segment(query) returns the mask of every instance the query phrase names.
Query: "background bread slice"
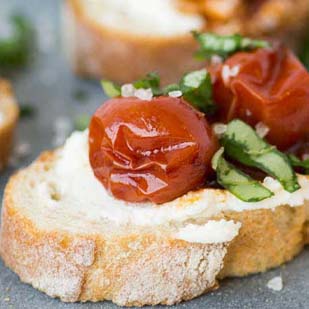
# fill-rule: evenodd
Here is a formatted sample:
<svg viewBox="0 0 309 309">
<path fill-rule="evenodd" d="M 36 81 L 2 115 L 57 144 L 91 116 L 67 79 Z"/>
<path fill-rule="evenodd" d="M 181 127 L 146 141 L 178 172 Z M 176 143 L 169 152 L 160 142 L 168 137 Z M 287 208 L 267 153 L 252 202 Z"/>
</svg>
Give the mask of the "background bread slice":
<svg viewBox="0 0 309 309">
<path fill-rule="evenodd" d="M 161 75 L 163 84 L 176 82 L 186 72 L 202 67 L 203 63 L 194 59 L 193 55 L 197 48 L 196 44 L 189 33 L 184 35 L 168 37 L 160 36 L 141 36 L 127 31 L 115 30 L 103 25 L 87 14 L 85 7 L 87 1 L 77 0 L 66 0 L 64 4 L 64 25 L 63 29 L 65 46 L 68 54 L 68 58 L 74 71 L 79 75 L 99 79 L 103 78 L 113 80 L 120 83 L 132 82 L 150 72 L 155 71 Z M 271 0 L 264 5 L 262 9 L 253 15 L 242 18 L 241 14 L 229 21 L 216 21 L 208 17 L 204 30 L 222 34 L 240 33 L 256 37 L 267 37 L 273 39 L 280 39 L 289 46 L 297 50 L 302 43 L 302 39 L 306 33 L 306 28 L 309 23 L 309 0 L 289 0 L 285 1 Z"/>
<path fill-rule="evenodd" d="M 13 141 L 14 131 L 17 123 L 19 111 L 15 99 L 11 86 L 9 82 L 5 80 L 0 78 L 0 119 L 1 117 L 0 124 L 0 170 L 5 167 L 8 161 L 11 150 L 13 145 Z"/>
<path fill-rule="evenodd" d="M 179 77 L 186 72 L 201 66 L 200 62 L 193 59 L 192 55 L 197 48 L 197 45 L 190 34 L 172 37 L 145 37 L 137 36 L 129 32 L 123 32 L 107 28 L 101 25 L 89 18 L 84 9 L 82 2 L 73 0 L 65 1 L 64 8 L 64 37 L 66 49 L 68 53 L 68 57 L 75 72 L 80 75 L 99 79 L 103 77 L 109 79 L 122 83 L 129 82 L 140 78 L 146 74 L 155 71 L 159 73 L 162 78 L 162 84 L 176 82 Z"/>
<path fill-rule="evenodd" d="M 303 230 L 305 219 L 305 210 L 303 206 L 293 209 L 287 206 L 278 207 L 275 211 L 269 210 L 260 210 L 224 213 L 216 219 L 228 218 L 242 222 L 240 233 L 232 243 L 203 244 L 191 243 L 173 238 L 169 226 L 144 227 L 115 225 L 111 222 L 102 222 L 102 232 L 92 229 L 90 221 L 88 227 L 76 232 L 69 231 L 66 226 L 75 218 L 67 216 L 61 220 L 63 224 L 56 227 L 50 224 L 53 213 L 40 199 L 34 197 L 37 184 L 47 179 L 48 171 L 52 168 L 57 156 L 55 152 L 43 154 L 33 165 L 13 176 L 6 187 L 2 212 L 2 221 L 0 235 L 0 252 L 5 264 L 18 274 L 22 281 L 30 284 L 53 297 L 59 297 L 64 301 L 97 301 L 106 299 L 125 306 L 138 305 L 173 304 L 183 300 L 188 300 L 216 287 L 216 278 L 220 272 L 220 277 L 239 276 L 262 271 L 279 265 L 289 260 L 301 250 L 304 244 Z M 51 199 L 61 199 L 52 189 L 48 193 Z M 40 218 L 39 224 L 33 218 Z M 42 204 L 34 206 L 40 200 Z"/>
</svg>

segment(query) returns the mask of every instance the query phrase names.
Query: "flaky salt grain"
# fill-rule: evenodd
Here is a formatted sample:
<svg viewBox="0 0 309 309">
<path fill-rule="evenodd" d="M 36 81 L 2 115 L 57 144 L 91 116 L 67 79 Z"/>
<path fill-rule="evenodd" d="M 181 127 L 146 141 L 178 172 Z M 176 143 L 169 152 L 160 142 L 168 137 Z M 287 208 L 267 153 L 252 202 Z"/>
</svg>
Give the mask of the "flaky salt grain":
<svg viewBox="0 0 309 309">
<path fill-rule="evenodd" d="M 213 55 L 211 58 L 211 64 L 214 65 L 218 65 L 223 63 L 223 58 L 217 55 Z"/>
<path fill-rule="evenodd" d="M 248 109 L 246 109 L 245 113 L 247 114 L 245 115 L 249 117 L 252 116 L 252 112 Z"/>
<path fill-rule="evenodd" d="M 134 91 L 134 96 L 142 100 L 150 101 L 153 97 L 152 89 L 150 88 L 146 89 L 138 89 Z"/>
<path fill-rule="evenodd" d="M 268 134 L 270 130 L 269 127 L 262 122 L 260 122 L 255 126 L 256 132 L 261 138 L 264 138 Z"/>
<path fill-rule="evenodd" d="M 227 129 L 227 125 L 226 125 L 223 123 L 215 123 L 212 127 L 214 132 L 216 136 L 220 137 L 225 133 Z"/>
<path fill-rule="evenodd" d="M 282 277 L 280 276 L 278 276 L 268 281 L 267 286 L 268 288 L 273 290 L 276 291 L 281 291 L 283 288 L 283 284 Z"/>
<path fill-rule="evenodd" d="M 124 97 L 133 97 L 136 90 L 133 85 L 134 84 L 124 84 L 123 86 L 122 84 L 121 91 L 121 96 Z"/>
<path fill-rule="evenodd" d="M 171 91 L 167 94 L 171 97 L 175 97 L 173 98 L 181 97 L 182 96 L 182 92 L 179 90 L 174 90 L 176 91 Z"/>
<path fill-rule="evenodd" d="M 225 64 L 222 68 L 222 78 L 225 84 L 228 84 L 230 82 L 230 78 L 238 75 L 240 70 L 240 66 L 238 65 L 235 66 L 231 68 L 230 66 L 226 65 Z"/>
</svg>

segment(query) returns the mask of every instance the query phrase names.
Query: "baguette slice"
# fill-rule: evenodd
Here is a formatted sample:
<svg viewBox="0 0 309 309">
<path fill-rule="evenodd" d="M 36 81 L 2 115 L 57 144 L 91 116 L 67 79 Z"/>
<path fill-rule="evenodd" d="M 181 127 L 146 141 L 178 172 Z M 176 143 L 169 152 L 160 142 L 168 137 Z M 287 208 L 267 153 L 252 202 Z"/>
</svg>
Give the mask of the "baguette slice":
<svg viewBox="0 0 309 309">
<path fill-rule="evenodd" d="M 58 156 L 58 151 L 43 154 L 35 163 L 11 178 L 5 190 L 2 213 L 2 221 L 0 233 L 0 252 L 5 264 L 18 274 L 22 281 L 30 284 L 53 297 L 57 297 L 66 302 L 111 300 L 120 306 L 137 306 L 163 304 L 171 305 L 184 300 L 188 300 L 218 287 L 216 277 L 241 276 L 262 271 L 278 266 L 294 257 L 303 248 L 304 242 L 305 206 L 293 207 L 281 206 L 273 210 L 269 209 L 251 210 L 239 212 L 230 211 L 206 220 L 233 220 L 242 224 L 238 235 L 232 242 L 199 243 L 186 241 L 173 236 L 175 231 L 181 225 L 138 226 L 119 224 L 106 220 L 98 222 L 92 221 L 77 208 L 69 213 L 63 205 L 61 212 L 55 208 L 55 203 L 61 203 L 61 197 L 49 177 Z M 200 216 L 189 220 L 192 224 L 204 224 Z M 37 190 L 42 183 L 50 183 L 47 190 Z"/>
<path fill-rule="evenodd" d="M 197 29 L 190 29 L 179 34 L 165 36 L 160 34 L 148 35 L 134 31 L 128 25 L 128 29 L 120 29 L 117 25 L 105 24 L 99 21 L 89 9 L 91 3 L 100 2 L 96 0 L 89 1 L 85 0 L 66 0 L 64 4 L 63 24 L 64 42 L 70 63 L 74 71 L 79 75 L 98 79 L 105 78 L 121 83 L 126 83 L 140 78 L 146 74 L 153 71 L 158 72 L 162 77 L 162 84 L 176 83 L 184 73 L 203 67 L 203 63 L 194 59 L 193 55 L 197 49 L 197 45 L 188 30 L 208 31 L 223 34 L 231 34 L 238 33 L 255 37 L 264 37 L 281 40 L 290 47 L 296 50 L 300 47 L 308 25 L 309 15 L 309 0 L 269 0 L 257 11 L 252 15 L 244 17 L 240 14 L 226 21 L 217 20 L 207 15 L 206 22 L 200 14 L 195 13 L 196 18 L 201 18 L 201 23 Z M 106 8 L 98 7 L 96 15 L 100 16 L 106 10 L 110 10 L 107 0 L 103 2 Z M 214 6 L 224 5 L 221 0 Z M 131 1 L 133 5 L 137 1 Z M 140 5 L 145 5 L 141 1 Z"/>
<path fill-rule="evenodd" d="M 18 108 L 10 83 L 4 79 L 0 79 L 0 171 L 5 167 L 8 162 L 10 153 L 13 145 L 13 140 L 15 128 L 17 124 L 18 116 L 19 112 Z"/>
<path fill-rule="evenodd" d="M 198 69 L 203 64 L 193 59 L 193 55 L 197 48 L 197 44 L 189 33 L 172 36 L 155 36 L 137 35 L 133 33 L 113 29 L 104 26 L 97 22 L 88 15 L 85 7 L 86 1 L 70 0 L 65 2 L 63 11 L 64 13 L 64 42 L 69 60 L 74 71 L 79 75 L 99 79 L 104 78 L 123 83 L 138 79 L 150 72 L 158 72 L 162 78 L 162 83 L 165 84 L 175 82 L 185 73 L 193 69 Z"/>
</svg>

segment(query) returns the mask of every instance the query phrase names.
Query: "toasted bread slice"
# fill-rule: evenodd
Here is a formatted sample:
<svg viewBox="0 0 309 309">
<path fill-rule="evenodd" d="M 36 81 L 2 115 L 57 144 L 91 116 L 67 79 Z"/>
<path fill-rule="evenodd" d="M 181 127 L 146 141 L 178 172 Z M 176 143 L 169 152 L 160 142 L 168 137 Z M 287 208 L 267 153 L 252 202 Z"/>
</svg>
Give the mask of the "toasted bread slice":
<svg viewBox="0 0 309 309">
<path fill-rule="evenodd" d="M 87 9 L 87 1 L 70 1 L 65 2 L 64 11 L 64 38 L 69 60 L 75 72 L 80 75 L 99 79 L 104 77 L 118 82 L 123 83 L 138 79 L 150 72 L 155 71 L 162 75 L 162 84 L 176 82 L 179 76 L 195 68 L 199 68 L 202 64 L 192 58 L 194 52 L 197 48 L 197 44 L 189 33 L 189 30 L 183 34 L 177 34 L 174 36 L 137 34 L 117 29 L 110 28 L 101 24 L 90 16 Z"/>
<path fill-rule="evenodd" d="M 0 235 L 0 252 L 5 264 L 20 276 L 21 280 L 29 284 L 53 297 L 58 297 L 65 302 L 111 300 L 120 306 L 135 306 L 165 304 L 169 305 L 193 298 L 217 287 L 216 277 L 241 276 L 262 271 L 278 266 L 294 257 L 303 248 L 304 242 L 305 206 L 291 207 L 287 205 L 269 209 L 219 212 L 215 217 L 208 217 L 204 213 L 197 216 L 193 214 L 183 222 L 177 222 L 153 225 L 138 225 L 111 221 L 110 219 L 100 218 L 100 208 L 93 208 L 93 200 L 89 200 L 89 205 L 78 206 L 80 202 L 65 197 L 58 190 L 51 176 L 62 150 L 43 154 L 33 165 L 13 176 L 6 187 L 2 212 L 2 221 Z M 192 241 L 177 236 L 177 231 L 187 224 L 202 225 L 209 222 L 229 222 L 233 225 L 242 223 L 237 237 L 238 230 L 228 239 L 204 243 Z M 185 204 L 178 207 L 191 207 L 194 197 L 194 192 Z M 75 181 L 83 181 L 76 170 Z M 214 230 L 211 236 L 220 234 L 219 230 Z"/>
<path fill-rule="evenodd" d="M 13 141 L 14 131 L 17 123 L 19 111 L 15 99 L 10 83 L 4 79 L 0 79 L 0 170 L 5 167 L 8 162 L 9 156 L 13 145 Z"/>
<path fill-rule="evenodd" d="M 176 5 L 179 1 L 165 0 L 165 2 L 174 3 L 174 14 L 182 14 L 186 28 L 180 24 L 180 28 L 175 27 L 176 22 L 172 22 L 161 25 L 165 21 L 173 18 L 173 12 L 165 15 L 164 6 L 161 11 L 155 10 L 151 13 L 156 16 L 147 15 L 143 20 L 141 15 L 145 10 L 141 11 L 136 6 L 152 9 L 152 6 L 141 1 L 132 1 L 130 7 L 125 7 L 129 2 L 116 1 L 112 6 L 113 1 L 66 0 L 64 7 L 64 41 L 70 62 L 75 72 L 80 75 L 99 79 L 104 78 L 123 83 L 138 79 L 150 72 L 155 71 L 161 75 L 163 84 L 177 82 L 184 73 L 202 67 L 203 63 L 195 60 L 193 56 L 198 46 L 191 36 L 190 30 L 208 31 L 223 34 L 230 34 L 239 33 L 250 36 L 280 39 L 292 48 L 297 49 L 305 32 L 308 24 L 309 8 L 309 0 L 289 0 L 285 1 L 271 0 L 260 6 L 258 10 L 252 10 L 244 15 L 237 10 L 237 14 L 231 16 L 225 21 L 219 16 L 230 4 L 220 1 L 212 1 L 211 9 L 205 5 L 207 12 L 193 12 L 192 21 L 187 24 L 185 20 L 186 13 L 181 11 Z M 150 27 L 148 20 L 152 20 L 153 27 Z M 132 18 L 133 14 L 137 14 L 136 20 Z M 137 18 L 140 22 L 136 22 Z"/>
</svg>

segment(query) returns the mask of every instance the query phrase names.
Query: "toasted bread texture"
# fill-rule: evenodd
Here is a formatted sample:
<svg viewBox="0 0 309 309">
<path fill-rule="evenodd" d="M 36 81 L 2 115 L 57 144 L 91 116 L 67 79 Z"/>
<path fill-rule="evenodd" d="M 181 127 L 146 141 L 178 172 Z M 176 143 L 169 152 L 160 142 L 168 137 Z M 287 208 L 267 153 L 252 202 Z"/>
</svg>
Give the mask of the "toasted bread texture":
<svg viewBox="0 0 309 309">
<path fill-rule="evenodd" d="M 198 47 L 189 32 L 167 36 L 157 35 L 140 35 L 133 32 L 129 29 L 118 29 L 100 22 L 90 14 L 87 9 L 88 2 L 84 0 L 66 0 L 63 8 L 64 16 L 64 40 L 69 60 L 74 71 L 79 75 L 98 79 L 105 78 L 121 83 L 127 83 L 140 78 L 146 74 L 153 71 L 158 72 L 162 77 L 162 84 L 175 83 L 186 72 L 202 67 L 203 63 L 196 61 L 193 56 Z M 297 50 L 306 31 L 309 13 L 309 0 L 290 0 L 284 1 L 272 0 L 263 5 L 254 15 L 241 18 L 231 17 L 231 20 L 217 20 L 207 14 L 206 21 L 200 28 L 191 30 L 209 31 L 221 34 L 230 34 L 237 33 L 257 37 L 264 37 L 281 40 L 290 47 Z M 106 6 L 106 10 L 110 9 Z"/>
<path fill-rule="evenodd" d="M 8 164 L 9 157 L 13 144 L 14 131 L 17 123 L 19 112 L 11 86 L 9 82 L 3 79 L 0 79 L 0 171 Z"/>
<path fill-rule="evenodd" d="M 49 152 L 44 154 L 34 163 L 11 178 L 5 190 L 2 212 L 2 219 L 0 235 L 0 252 L 5 264 L 18 274 L 22 281 L 30 284 L 53 297 L 58 297 L 65 302 L 111 300 L 121 306 L 135 306 L 165 304 L 169 305 L 193 298 L 219 286 L 216 279 L 231 276 L 241 276 L 262 271 L 278 266 L 294 257 L 304 246 L 305 205 L 293 208 L 287 205 L 278 207 L 274 210 L 266 209 L 223 213 L 211 220 L 231 219 L 242 223 L 239 234 L 232 242 L 218 243 L 193 243 L 174 238 L 169 225 L 149 226 L 137 226 L 119 225 L 105 220 L 98 226 L 93 222 L 87 222 L 80 228 L 69 229 L 80 214 L 77 208 L 74 216 L 63 213 L 59 224 L 55 224 L 53 203 L 47 205 L 35 189 L 39 183 L 48 181 L 48 174 L 57 159 L 57 152 Z M 52 188 L 43 194 L 49 195 L 50 200 L 61 202 L 61 197 Z M 193 217 L 189 222 L 195 222 Z"/>
</svg>

